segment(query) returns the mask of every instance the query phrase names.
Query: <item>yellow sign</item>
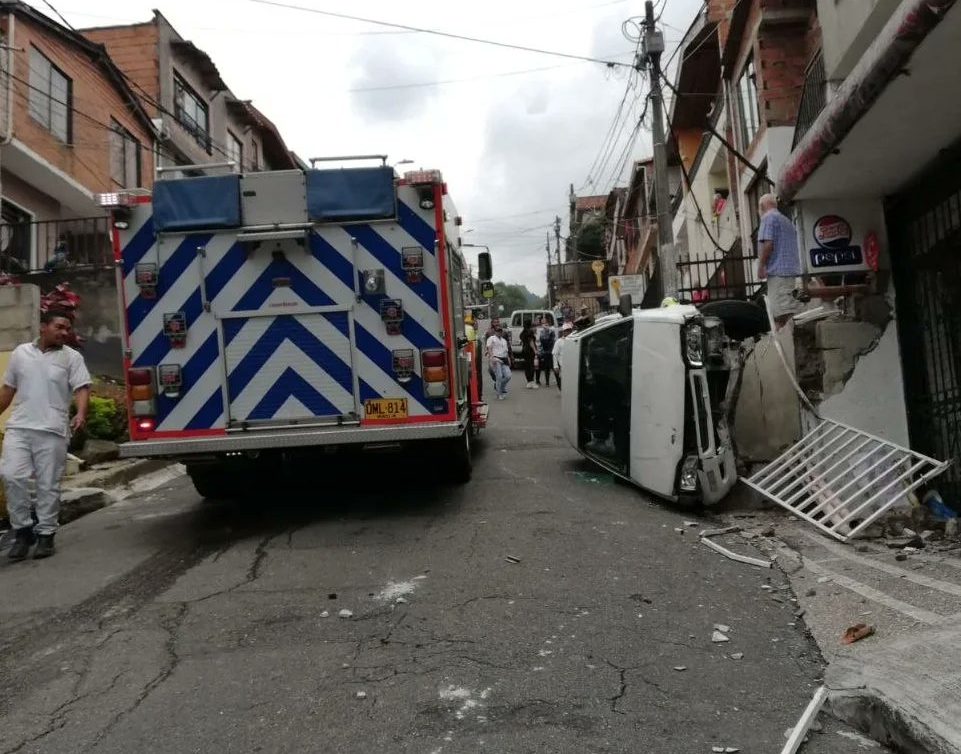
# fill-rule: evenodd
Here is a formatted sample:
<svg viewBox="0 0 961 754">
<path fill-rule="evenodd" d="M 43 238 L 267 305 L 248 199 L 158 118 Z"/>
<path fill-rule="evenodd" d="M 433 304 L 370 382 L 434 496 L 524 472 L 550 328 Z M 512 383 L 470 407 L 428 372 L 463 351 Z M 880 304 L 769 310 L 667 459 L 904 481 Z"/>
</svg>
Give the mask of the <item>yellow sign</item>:
<svg viewBox="0 0 961 754">
<path fill-rule="evenodd" d="M 598 288 L 602 288 L 603 284 L 602 273 L 605 267 L 604 261 L 597 260 L 591 263 L 591 268 L 595 274 L 596 279 Z"/>
</svg>

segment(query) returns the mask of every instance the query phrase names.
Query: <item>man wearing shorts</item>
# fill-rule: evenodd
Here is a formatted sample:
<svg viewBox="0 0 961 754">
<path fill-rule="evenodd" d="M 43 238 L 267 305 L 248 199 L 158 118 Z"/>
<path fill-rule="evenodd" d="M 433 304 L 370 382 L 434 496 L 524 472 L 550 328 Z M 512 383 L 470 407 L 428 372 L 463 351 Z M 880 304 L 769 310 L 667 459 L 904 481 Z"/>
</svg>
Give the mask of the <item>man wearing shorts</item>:
<svg viewBox="0 0 961 754">
<path fill-rule="evenodd" d="M 767 279 L 767 293 L 774 319 L 774 327 L 780 329 L 798 310 L 798 303 L 793 294 L 797 277 L 801 274 L 796 230 L 792 222 L 778 210 L 777 199 L 773 194 L 765 194 L 758 200 L 761 217 L 758 235 L 759 252 L 758 277 L 762 280 Z"/>
</svg>

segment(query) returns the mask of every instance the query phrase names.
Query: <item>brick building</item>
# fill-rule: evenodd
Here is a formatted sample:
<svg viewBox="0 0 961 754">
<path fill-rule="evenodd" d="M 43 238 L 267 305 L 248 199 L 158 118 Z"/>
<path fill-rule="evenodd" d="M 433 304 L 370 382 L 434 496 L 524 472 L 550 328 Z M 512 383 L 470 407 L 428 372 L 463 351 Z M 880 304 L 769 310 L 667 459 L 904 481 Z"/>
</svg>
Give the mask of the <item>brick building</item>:
<svg viewBox="0 0 961 754">
<path fill-rule="evenodd" d="M 86 29 L 81 32 L 89 39 L 105 46 L 112 58 L 130 79 L 144 107 L 155 120 L 160 136 L 159 165 L 166 166 L 234 161 L 242 172 L 298 167 L 299 161 L 287 148 L 275 126 L 248 101 L 238 99 L 227 86 L 212 59 L 192 42 L 184 39 L 159 11 L 154 11 L 153 18 L 143 23 Z"/>
<path fill-rule="evenodd" d="M 0 52 L 0 82 L 0 184 L 2 188 L 2 225 L 0 229 L 0 262 L 4 269 L 19 272 L 41 268 L 57 250 L 65 250 L 74 263 L 97 262 L 110 257 L 105 217 L 93 198 L 98 191 L 151 185 L 154 125 L 119 70 L 100 47 L 20 2 L 0 2 L 0 28 L 5 46 Z"/>
</svg>

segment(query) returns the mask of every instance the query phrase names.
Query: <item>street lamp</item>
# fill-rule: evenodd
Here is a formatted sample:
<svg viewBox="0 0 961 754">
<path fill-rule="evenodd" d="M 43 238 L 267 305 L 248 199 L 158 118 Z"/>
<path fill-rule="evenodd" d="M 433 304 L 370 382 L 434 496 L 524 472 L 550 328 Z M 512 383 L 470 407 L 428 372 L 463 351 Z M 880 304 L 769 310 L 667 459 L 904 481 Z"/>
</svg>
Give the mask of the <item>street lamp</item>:
<svg viewBox="0 0 961 754">
<path fill-rule="evenodd" d="M 414 161 L 409 159 L 403 159 L 393 164 L 392 167 L 396 167 L 400 165 L 413 164 Z"/>
</svg>

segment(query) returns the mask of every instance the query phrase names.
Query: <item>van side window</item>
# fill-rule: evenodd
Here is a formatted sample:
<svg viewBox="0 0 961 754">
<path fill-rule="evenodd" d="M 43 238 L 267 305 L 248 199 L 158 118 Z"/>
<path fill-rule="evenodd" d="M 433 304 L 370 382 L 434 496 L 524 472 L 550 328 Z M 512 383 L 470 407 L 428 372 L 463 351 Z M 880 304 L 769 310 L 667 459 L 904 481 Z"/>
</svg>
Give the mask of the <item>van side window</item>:
<svg viewBox="0 0 961 754">
<path fill-rule="evenodd" d="M 512 319 L 511 324 L 512 327 L 521 327 L 521 313 L 515 313 Z"/>
<path fill-rule="evenodd" d="M 544 319 L 546 324 L 551 327 L 555 326 L 555 320 L 553 314 L 548 313 L 544 315 Z"/>
</svg>

